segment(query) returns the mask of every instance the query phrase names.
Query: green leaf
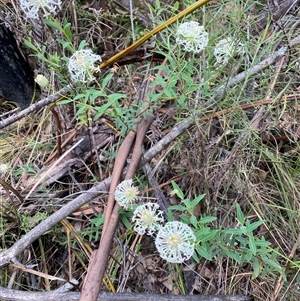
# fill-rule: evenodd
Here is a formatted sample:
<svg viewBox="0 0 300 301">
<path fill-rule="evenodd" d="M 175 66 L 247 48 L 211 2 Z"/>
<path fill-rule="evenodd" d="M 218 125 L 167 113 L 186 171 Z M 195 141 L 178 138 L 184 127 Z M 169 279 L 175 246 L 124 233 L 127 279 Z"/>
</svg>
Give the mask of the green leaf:
<svg viewBox="0 0 300 301">
<path fill-rule="evenodd" d="M 195 233 L 196 239 L 198 241 L 200 241 L 202 237 L 203 237 L 212 230 L 208 227 L 207 227 L 205 228 L 204 228 L 200 230 Z"/>
<path fill-rule="evenodd" d="M 253 255 L 251 251 L 248 251 L 245 256 L 245 260 L 248 262 L 251 262 L 251 260 L 253 257 Z"/>
<path fill-rule="evenodd" d="M 257 250 L 256 245 L 254 239 L 250 239 L 249 242 L 249 246 L 250 250 L 254 256 L 255 255 L 256 255 Z"/>
<path fill-rule="evenodd" d="M 239 204 L 237 203 L 236 205 L 237 219 L 240 223 L 242 225 L 244 225 L 245 221 L 245 218 L 243 213 Z"/>
<path fill-rule="evenodd" d="M 238 235 L 245 234 L 245 231 L 242 229 L 229 229 L 224 231 L 225 234 L 234 235 Z"/>
<path fill-rule="evenodd" d="M 189 199 L 185 199 L 182 201 L 186 207 L 187 210 L 189 211 L 194 208 L 191 207 L 191 203 Z"/>
<path fill-rule="evenodd" d="M 80 94 L 78 94 L 72 99 L 77 100 L 78 100 L 83 98 L 87 95 L 82 93 Z"/>
<path fill-rule="evenodd" d="M 73 100 L 73 99 L 64 99 L 60 101 L 57 103 L 62 105 L 64 104 L 68 104 L 74 101 Z"/>
<path fill-rule="evenodd" d="M 118 100 L 126 97 L 126 95 L 122 93 L 115 93 L 108 95 L 108 98 L 110 102 L 114 102 L 118 101 Z"/>
<path fill-rule="evenodd" d="M 179 215 L 179 216 L 182 222 L 186 223 L 187 225 L 190 221 L 190 216 L 189 216 L 185 214 L 183 214 Z"/>
<path fill-rule="evenodd" d="M 30 36 L 27 41 L 27 39 L 23 39 L 24 44 L 29 48 L 35 52 L 39 52 L 39 50 L 36 46 L 32 44 Z"/>
<path fill-rule="evenodd" d="M 211 261 L 212 259 L 212 257 L 204 247 L 198 245 L 197 247 L 196 245 L 196 250 L 199 255 L 203 257 L 207 260 Z"/>
<path fill-rule="evenodd" d="M 176 182 L 172 181 L 171 183 L 173 187 L 173 189 L 171 193 L 172 195 L 176 194 L 182 201 L 184 199 L 184 195 L 182 191 L 178 185 L 177 186 Z"/>
<path fill-rule="evenodd" d="M 102 81 L 101 86 L 103 90 L 104 90 L 109 82 L 112 78 L 113 77 L 113 73 L 109 73 Z"/>
<path fill-rule="evenodd" d="M 197 219 L 193 214 L 190 218 L 190 222 L 196 229 L 197 225 Z"/>
<path fill-rule="evenodd" d="M 278 271 L 282 270 L 282 268 L 279 263 L 275 260 L 269 258 L 265 256 L 262 256 L 262 260 L 264 263 L 265 264 L 266 264 L 273 267 L 274 268 Z"/>
<path fill-rule="evenodd" d="M 58 38 L 57 41 L 58 42 L 64 47 L 62 48 L 69 50 L 71 52 L 73 52 L 73 48 L 70 43 L 69 41 L 66 41 L 62 39 Z"/>
<path fill-rule="evenodd" d="M 258 228 L 260 225 L 264 224 L 265 221 L 264 220 L 260 220 L 255 222 L 254 221 L 251 225 L 249 221 L 249 225 L 247 222 L 246 225 L 247 231 L 250 231 L 251 232 Z"/>
<path fill-rule="evenodd" d="M 169 209 L 173 211 L 179 211 L 183 212 L 186 211 L 186 207 L 182 205 L 171 205 L 173 206 L 169 206 Z"/>
<path fill-rule="evenodd" d="M 258 240 L 255 242 L 257 247 L 265 247 L 270 246 L 271 243 L 262 239 L 260 240 Z"/>
<path fill-rule="evenodd" d="M 70 43 L 72 40 L 72 33 L 70 28 L 71 24 L 72 23 L 70 23 L 65 20 L 64 25 L 64 34 Z"/>
<path fill-rule="evenodd" d="M 244 246 L 248 244 L 249 241 L 247 241 L 249 240 L 242 237 L 237 237 L 239 236 L 236 237 L 234 238 Z"/>
<path fill-rule="evenodd" d="M 94 117 L 93 120 L 95 121 L 101 117 L 107 110 L 111 105 L 111 101 L 107 103 L 102 105 L 103 106 L 97 107 L 96 106 L 97 113 Z"/>
<path fill-rule="evenodd" d="M 57 22 L 53 21 L 49 19 L 44 19 L 44 23 L 50 27 L 54 29 L 60 31 L 58 32 L 64 33 L 64 31 L 60 24 Z"/>
<path fill-rule="evenodd" d="M 253 273 L 251 278 L 254 279 L 258 277 L 260 273 L 261 269 L 261 267 L 260 263 L 258 259 L 254 257 L 252 261 L 253 267 Z"/>
<path fill-rule="evenodd" d="M 127 229 L 132 230 L 132 228 L 131 224 L 129 220 L 126 216 L 122 214 L 121 216 L 120 214 L 120 218 L 122 222 Z"/>
<path fill-rule="evenodd" d="M 174 219 L 171 208 L 169 206 L 168 209 L 168 220 L 169 222 L 174 221 Z"/>
<path fill-rule="evenodd" d="M 199 256 L 198 258 L 197 252 L 194 252 L 192 256 L 193 258 L 196 262 L 197 263 L 201 262 L 200 261 Z"/>
<path fill-rule="evenodd" d="M 87 46 L 90 45 L 85 41 L 87 40 L 82 40 L 79 45 L 78 48 L 78 50 L 82 50 L 83 49 Z"/>
<path fill-rule="evenodd" d="M 214 238 L 218 232 L 218 230 L 211 230 L 210 232 L 200 238 L 200 241 L 203 242 L 207 242 Z"/>
<path fill-rule="evenodd" d="M 205 196 L 205 194 L 202 194 L 200 195 L 193 200 L 191 202 L 191 208 L 193 208 L 197 206 L 201 200 L 203 200 Z"/>
<path fill-rule="evenodd" d="M 218 218 L 214 217 L 209 216 L 201 218 L 199 222 L 201 223 L 199 224 L 206 224 L 216 220 Z"/>
</svg>

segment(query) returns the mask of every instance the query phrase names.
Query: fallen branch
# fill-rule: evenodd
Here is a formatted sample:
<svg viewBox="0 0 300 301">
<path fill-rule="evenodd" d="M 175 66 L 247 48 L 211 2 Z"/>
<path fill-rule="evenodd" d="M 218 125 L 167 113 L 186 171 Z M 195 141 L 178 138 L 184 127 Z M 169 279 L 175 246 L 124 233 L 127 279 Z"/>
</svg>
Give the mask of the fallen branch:
<svg viewBox="0 0 300 301">
<path fill-rule="evenodd" d="M 112 240 L 119 220 L 119 213 L 118 213 L 120 206 L 114 202 L 114 198 L 113 193 L 116 187 L 110 187 L 110 204 L 115 204 L 111 213 L 110 212 L 104 217 L 107 221 L 103 230 L 99 247 L 89 264 L 88 272 L 82 289 L 82 294 L 79 301 L 96 301 L 99 294 L 101 285 L 106 270 L 106 267 L 110 253 Z M 148 118 L 141 120 L 137 126 L 137 131 L 136 138 L 131 160 L 126 174 L 125 179 L 129 179 L 133 177 L 135 173 L 142 155 L 142 148 L 143 142 L 146 132 L 153 121 L 153 117 L 149 116 Z M 118 182 L 128 154 L 133 142 L 134 134 L 130 131 L 119 150 L 117 157 L 119 157 L 118 164 L 115 164 L 113 174 L 116 178 L 111 180 L 115 183 Z"/>
<path fill-rule="evenodd" d="M 256 74 L 265 69 L 274 63 L 285 55 L 291 47 L 293 47 L 300 43 L 300 36 L 297 36 L 297 37 L 290 41 L 289 46 L 284 46 L 280 48 L 280 49 L 269 56 L 253 67 L 245 71 L 240 73 L 234 77 L 231 77 L 226 84 L 222 85 L 218 88 L 216 90 L 214 93 L 214 98 L 215 100 L 219 100 L 224 97 L 227 88 L 228 88 L 232 87 L 250 77 Z"/>
<path fill-rule="evenodd" d="M 11 262 L 14 262 L 15 258 L 44 233 L 60 222 L 62 220 L 81 207 L 81 206 L 97 197 L 100 193 L 107 192 L 107 187 L 109 186 L 111 178 L 107 178 L 96 186 L 83 193 L 79 196 L 61 208 L 39 224 L 26 234 L 11 247 L 8 249 L 0 253 L 0 267 L 4 266 Z"/>
<path fill-rule="evenodd" d="M 70 87 L 68 86 L 63 88 L 56 93 L 51 95 L 50 96 L 39 101 L 30 106 L 19 113 L 15 115 L 9 117 L 2 121 L 0 121 L 0 129 L 4 128 L 9 125 L 10 125 L 26 116 L 31 113 L 58 100 L 59 99 L 64 96 L 69 92 L 70 92 Z"/>
<path fill-rule="evenodd" d="M 103 292 L 97 296 L 97 300 L 108 301 L 252 301 L 251 297 L 238 295 L 234 296 L 228 296 L 224 295 L 216 296 L 190 295 L 183 296 L 177 295 L 150 294 L 128 293 L 111 293 Z M 34 292 L 14 290 L 4 288 L 0 286 L 0 296 L 1 300 L 6 301 L 73 301 L 78 301 L 80 297 L 80 292 L 74 292 L 60 293 L 55 291 L 49 292 Z"/>
</svg>

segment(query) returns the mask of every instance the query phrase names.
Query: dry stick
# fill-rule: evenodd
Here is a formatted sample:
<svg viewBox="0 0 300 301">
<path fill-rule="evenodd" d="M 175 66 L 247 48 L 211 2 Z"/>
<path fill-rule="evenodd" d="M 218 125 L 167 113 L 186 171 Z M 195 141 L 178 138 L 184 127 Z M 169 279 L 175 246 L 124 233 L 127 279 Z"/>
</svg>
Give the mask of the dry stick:
<svg viewBox="0 0 300 301">
<path fill-rule="evenodd" d="M 105 217 L 110 219 L 106 224 L 105 229 L 102 234 L 100 245 L 92 261 L 90 262 L 88 271 L 81 294 L 80 301 L 95 301 L 98 297 L 105 272 L 108 259 L 111 249 L 112 240 L 119 220 L 119 205 L 116 203 L 110 216 Z M 133 177 L 139 162 L 142 155 L 142 145 L 147 130 L 153 121 L 153 117 L 149 116 L 146 120 L 142 119 L 137 126 L 137 134 L 132 157 L 126 174 L 125 179 L 129 179 Z M 126 162 L 127 155 L 120 154 L 124 161 L 119 164 L 115 164 L 116 173 L 114 174 L 119 177 L 113 180 L 118 183 L 125 161 Z M 124 148 L 127 150 L 131 148 L 131 143 L 126 143 Z M 115 190 L 111 190 L 113 194 Z M 120 153 L 120 149 L 118 153 Z"/>
<path fill-rule="evenodd" d="M 106 192 L 110 182 L 111 178 L 107 178 L 96 186 L 83 193 L 72 201 L 65 205 L 46 219 L 40 223 L 30 231 L 27 233 L 10 248 L 0 253 L 0 268 L 10 263 L 10 262 L 14 262 L 15 257 L 19 255 L 23 251 L 32 243 L 41 236 L 42 236 L 44 232 L 50 229 L 79 208 L 86 203 L 95 198 L 101 193 Z"/>
<path fill-rule="evenodd" d="M 243 81 L 247 78 L 258 73 L 273 64 L 280 58 L 285 55 L 289 48 L 287 46 L 283 46 L 277 51 L 272 54 L 260 62 L 260 63 L 246 71 L 242 72 L 236 76 L 229 79 L 229 81 L 225 84 L 219 87 L 214 93 L 214 99 L 218 100 L 222 98 L 224 96 L 226 88 L 230 88 Z M 300 35 L 290 41 L 289 46 L 291 47 L 295 46 L 300 43 Z"/>
<path fill-rule="evenodd" d="M 111 293 L 103 292 L 97 297 L 97 301 L 155 301 L 251 301 L 253 298 L 246 296 L 238 296 L 240 295 L 232 296 L 228 295 L 224 296 L 220 295 L 216 296 L 186 295 L 186 296 L 175 295 L 151 294 L 147 293 L 143 294 L 139 293 Z M 63 293 L 54 291 L 50 292 L 37 292 L 23 291 L 8 289 L 0 287 L 0 292 L 1 300 L 6 301 L 73 301 L 78 301 L 80 297 L 80 293 L 76 292 L 65 292 Z"/>
<path fill-rule="evenodd" d="M 113 210 L 114 204 L 114 193 L 119 181 L 122 171 L 127 159 L 132 145 L 134 141 L 136 135 L 134 131 L 129 131 L 125 139 L 121 145 L 119 149 L 115 160 L 114 167 L 111 178 L 112 179 L 111 181 L 109 193 L 107 204 L 107 207 L 105 213 L 105 218 L 102 233 L 104 233 L 106 228 L 109 221 L 109 217 L 110 217 Z M 102 241 L 102 236 L 101 239 Z"/>
<path fill-rule="evenodd" d="M 1 129 L 21 119 L 31 113 L 58 100 L 59 99 L 63 96 L 65 96 L 69 91 L 70 93 L 70 87 L 68 86 L 63 88 L 56 93 L 50 96 L 39 101 L 34 104 L 23 110 L 19 113 L 8 118 L 2 121 L 0 121 L 0 129 Z"/>
</svg>

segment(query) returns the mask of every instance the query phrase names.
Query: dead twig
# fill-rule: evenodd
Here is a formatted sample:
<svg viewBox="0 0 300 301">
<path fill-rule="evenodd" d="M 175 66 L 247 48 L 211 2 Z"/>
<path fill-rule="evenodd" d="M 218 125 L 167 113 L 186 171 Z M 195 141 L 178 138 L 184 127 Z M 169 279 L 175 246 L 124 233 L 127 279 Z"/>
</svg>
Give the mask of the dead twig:
<svg viewBox="0 0 300 301">
<path fill-rule="evenodd" d="M 0 121 L 0 129 L 4 128 L 9 125 L 10 125 L 26 116 L 31 113 L 56 101 L 70 92 L 70 87 L 68 86 L 63 88 L 56 93 L 51 95 L 50 96 L 39 101 L 30 106 L 19 113 L 15 115 L 9 117 L 2 121 Z"/>
<path fill-rule="evenodd" d="M 100 245 L 93 260 L 90 263 L 88 273 L 86 277 L 84 285 L 82 289 L 82 294 L 79 301 L 96 301 L 99 294 L 102 281 L 105 273 L 109 255 L 110 253 L 112 240 L 119 220 L 119 205 L 116 203 L 110 216 L 108 215 L 105 216 L 107 221 L 102 235 Z M 139 122 L 137 129 L 136 139 L 131 160 L 126 174 L 125 179 L 129 179 L 133 177 L 135 173 L 142 154 L 142 145 L 146 132 L 153 121 L 153 117 L 149 116 L 148 118 Z M 124 161 L 114 165 L 114 171 L 113 173 L 116 177 L 114 183 L 118 182 L 124 165 L 131 146 L 133 141 L 132 137 L 133 133 L 129 131 L 128 139 L 123 142 L 123 147 L 119 149 L 118 156 Z M 110 197 L 114 202 L 113 191 L 111 186 L 110 193 L 111 191 Z M 121 151 L 125 150 L 125 156 Z M 111 208 L 112 201 L 110 205 Z"/>
<path fill-rule="evenodd" d="M 130 293 L 111 293 L 103 292 L 98 295 L 96 300 L 107 301 L 252 301 L 251 297 L 239 295 L 233 296 L 222 296 L 224 295 L 216 296 L 190 295 L 183 296 L 177 295 L 150 294 Z M 63 293 L 55 291 L 49 292 L 30 292 L 8 289 L 0 287 L 0 296 L 1 300 L 6 301 L 45 301 L 43 300 L 52 301 L 78 301 L 80 296 L 80 292 L 65 292 Z"/>
</svg>

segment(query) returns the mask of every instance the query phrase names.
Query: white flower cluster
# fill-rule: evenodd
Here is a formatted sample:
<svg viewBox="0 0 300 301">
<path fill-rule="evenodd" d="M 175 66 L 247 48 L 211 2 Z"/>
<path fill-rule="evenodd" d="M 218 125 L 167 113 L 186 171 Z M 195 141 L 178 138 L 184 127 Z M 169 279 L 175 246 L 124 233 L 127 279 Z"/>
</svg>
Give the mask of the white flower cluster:
<svg viewBox="0 0 300 301">
<path fill-rule="evenodd" d="M 235 55 L 243 55 L 245 51 L 243 46 L 242 43 L 238 42 L 238 43 L 233 40 L 233 39 L 229 37 L 219 41 L 216 45 L 214 51 L 214 55 L 218 64 L 226 64 L 229 60 L 229 59 Z"/>
<path fill-rule="evenodd" d="M 68 70 L 70 75 L 73 82 L 84 82 L 82 83 L 90 82 L 95 79 L 93 74 L 97 72 L 101 72 L 99 66 L 95 67 L 95 64 L 102 61 L 101 56 L 97 55 L 92 52 L 92 50 L 86 49 L 76 51 L 69 60 L 68 66 Z"/>
<path fill-rule="evenodd" d="M 8 164 L 1 163 L 0 166 L 0 174 L 4 174 L 7 170 L 8 172 L 9 167 Z"/>
<path fill-rule="evenodd" d="M 51 14 L 55 15 L 57 11 L 61 8 L 62 1 L 60 0 L 20 0 L 20 6 L 23 11 L 28 19 L 38 19 L 39 15 L 38 14 L 40 10 L 42 11 L 45 17 L 46 17 Z"/>
<path fill-rule="evenodd" d="M 132 219 L 135 223 L 134 229 L 137 233 L 141 235 L 145 234 L 146 230 L 149 235 L 153 235 L 161 226 L 164 221 L 163 215 L 163 211 L 159 210 L 159 205 L 155 203 L 149 203 L 151 202 L 144 204 L 139 206 L 135 209 L 134 214 Z"/>
<path fill-rule="evenodd" d="M 181 24 L 178 28 L 176 34 L 176 43 L 177 43 L 183 46 L 185 51 L 197 53 L 201 52 L 208 44 L 208 33 L 204 29 L 204 27 L 199 25 L 199 23 L 194 21 L 190 21 Z M 216 45 L 214 51 L 214 55 L 218 64 L 224 64 L 228 63 L 229 59 L 236 55 L 243 55 L 245 52 L 243 44 L 239 42 L 234 41 L 234 38 L 229 37 L 219 41 Z"/>
<path fill-rule="evenodd" d="M 155 242 L 156 247 L 161 257 L 169 262 L 176 263 L 181 263 L 189 258 L 193 255 L 194 251 L 194 246 L 196 238 L 191 228 L 187 225 L 181 222 L 173 221 L 165 224 L 165 226 L 160 228 L 156 237 Z"/>
<path fill-rule="evenodd" d="M 164 219 L 163 213 L 159 208 L 158 204 L 149 202 L 138 206 L 133 213 L 132 221 L 135 222 L 134 230 L 139 234 L 142 235 L 146 233 L 152 235 L 158 231 L 155 241 L 156 247 L 161 257 L 171 263 L 181 263 L 189 258 L 193 255 L 196 238 L 191 228 L 187 225 L 178 221 L 168 222 L 163 226 Z M 121 207 L 128 209 L 138 200 L 138 189 L 133 184 L 131 179 L 121 182 L 117 187 L 114 195 L 116 200 Z"/>
<path fill-rule="evenodd" d="M 132 179 L 128 179 L 121 182 L 116 188 L 114 195 L 115 199 L 121 207 L 126 209 L 131 208 L 132 204 L 136 203 L 139 198 L 138 195 L 139 192 L 137 187 L 136 187 L 132 184 L 133 180 Z"/>
<path fill-rule="evenodd" d="M 191 22 L 186 22 L 180 25 L 178 28 L 176 35 L 176 43 L 177 43 L 184 46 L 184 50 L 187 51 L 191 51 L 195 53 L 199 53 L 200 52 L 207 46 L 208 42 L 208 34 L 204 29 L 204 27 L 199 25 L 199 23 L 194 21 L 189 21 Z"/>
</svg>

